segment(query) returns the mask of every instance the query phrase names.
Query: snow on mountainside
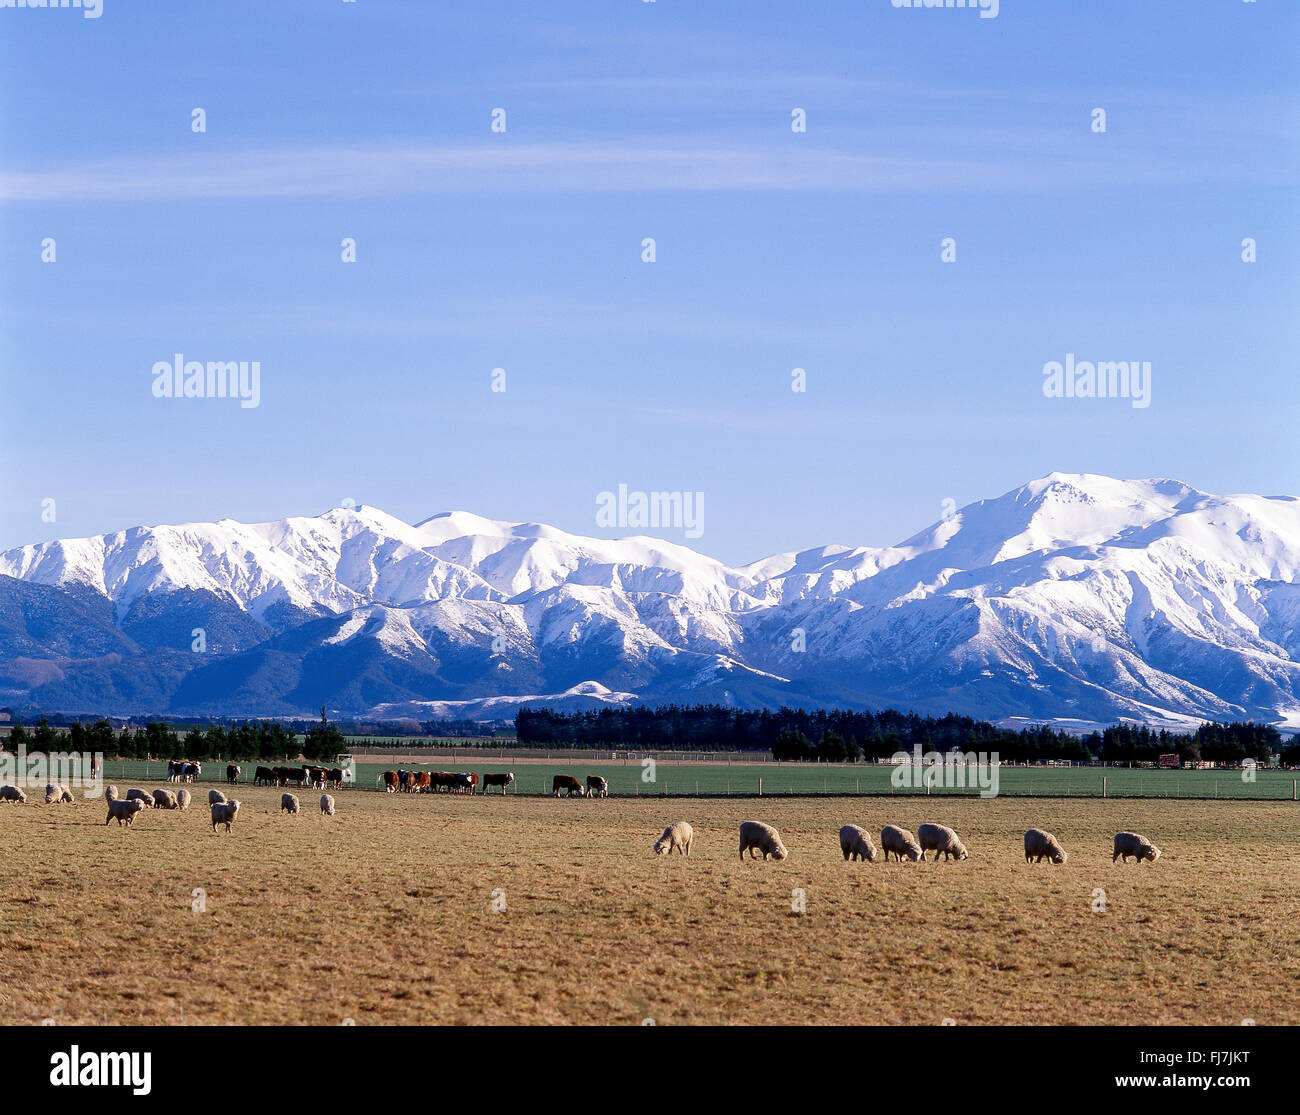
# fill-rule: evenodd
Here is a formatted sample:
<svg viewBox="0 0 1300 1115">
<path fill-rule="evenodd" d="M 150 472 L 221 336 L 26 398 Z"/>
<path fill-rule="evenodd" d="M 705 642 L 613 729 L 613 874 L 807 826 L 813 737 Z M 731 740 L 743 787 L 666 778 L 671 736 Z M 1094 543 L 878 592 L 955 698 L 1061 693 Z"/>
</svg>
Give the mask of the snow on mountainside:
<svg viewBox="0 0 1300 1115">
<path fill-rule="evenodd" d="M 328 706 L 349 713 L 408 715 L 419 709 L 458 708 L 495 715 L 522 702 L 717 700 L 740 704 L 885 705 L 989 717 L 1172 720 L 1249 717 L 1300 724 L 1300 501 L 1290 497 L 1212 496 L 1171 480 L 1122 481 L 1099 476 L 1055 474 L 971 505 L 891 548 L 828 547 L 778 555 L 735 569 L 676 544 L 650 538 L 592 539 L 533 523 L 504 523 L 457 511 L 410 525 L 369 506 L 255 525 L 232 522 L 137 528 L 93 538 L 42 543 L 0 553 L 0 702 L 79 711 L 290 714 Z M 50 592 L 82 618 L 44 639 L 33 613 L 52 608 Z M 207 635 L 203 653 L 191 649 L 196 627 Z"/>
</svg>

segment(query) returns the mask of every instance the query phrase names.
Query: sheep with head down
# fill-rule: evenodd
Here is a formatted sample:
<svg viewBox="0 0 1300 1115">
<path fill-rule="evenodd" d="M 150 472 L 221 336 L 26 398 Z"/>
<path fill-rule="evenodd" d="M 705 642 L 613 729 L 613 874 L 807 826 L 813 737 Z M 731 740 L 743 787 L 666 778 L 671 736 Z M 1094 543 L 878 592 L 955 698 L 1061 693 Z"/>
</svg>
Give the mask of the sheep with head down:
<svg viewBox="0 0 1300 1115">
<path fill-rule="evenodd" d="M 75 799 L 69 789 L 59 784 L 48 784 L 45 790 L 45 804 L 52 804 L 75 803 Z"/>
<path fill-rule="evenodd" d="M 146 808 L 153 808 L 153 798 L 151 792 L 138 788 L 131 788 L 126 793 L 125 800 L 139 800 L 143 802 Z"/>
<path fill-rule="evenodd" d="M 124 824 L 128 827 L 132 825 L 136 815 L 141 812 L 147 807 L 145 801 L 139 798 L 119 799 L 114 798 L 107 801 L 108 810 L 105 825 L 116 819 L 120 827 Z"/>
<path fill-rule="evenodd" d="M 176 791 L 177 808 L 182 811 L 187 810 L 192 800 L 190 791 L 183 788 Z"/>
<path fill-rule="evenodd" d="M 1026 862 L 1040 863 L 1045 857 L 1053 864 L 1063 864 L 1068 860 L 1068 855 L 1053 834 L 1044 830 L 1032 828 L 1025 832 L 1024 839 L 1025 856 Z"/>
<path fill-rule="evenodd" d="M 208 799 L 210 805 L 215 804 L 224 803 L 228 800 L 224 792 L 216 789 L 209 790 Z"/>
<path fill-rule="evenodd" d="M 1139 864 L 1144 860 L 1154 863 L 1161 856 L 1161 850 L 1150 842 L 1145 836 L 1131 832 L 1122 832 L 1115 835 L 1113 846 L 1114 850 L 1112 859 L 1113 863 L 1122 856 L 1125 863 L 1132 855 Z"/>
<path fill-rule="evenodd" d="M 296 795 L 289 793 L 283 793 L 281 801 L 281 811 L 287 812 L 292 815 L 299 814 L 299 800 Z"/>
<path fill-rule="evenodd" d="M 918 841 L 922 850 L 922 859 L 926 851 L 935 851 L 934 860 L 938 860 L 941 852 L 946 860 L 952 858 L 959 860 L 969 859 L 969 853 L 954 830 L 944 825 L 929 823 L 918 825 L 917 833 Z"/>
<path fill-rule="evenodd" d="M 153 808 L 160 809 L 174 810 L 178 808 L 178 801 L 176 795 L 171 791 L 161 788 L 153 790 Z"/>
<path fill-rule="evenodd" d="M 671 824 L 666 827 L 661 836 L 653 845 L 653 849 L 656 855 L 662 855 L 671 854 L 675 849 L 680 854 L 689 857 L 691 845 L 693 838 L 693 828 L 688 822 L 680 821 Z"/>
<path fill-rule="evenodd" d="M 892 852 L 900 863 L 905 857 L 912 862 L 917 862 L 923 859 L 923 853 L 915 837 L 910 831 L 894 825 L 887 825 L 882 828 L 881 837 L 881 844 L 887 863 Z"/>
<path fill-rule="evenodd" d="M 27 799 L 27 795 L 21 788 L 11 785 L 0 786 L 0 802 L 26 803 Z"/>
<path fill-rule="evenodd" d="M 848 824 L 839 829 L 840 848 L 846 861 L 857 860 L 873 862 L 877 854 L 877 850 L 869 833 L 864 829 L 856 825 Z"/>
<path fill-rule="evenodd" d="M 335 816 L 335 800 L 331 794 L 322 794 L 320 801 L 320 807 L 322 816 Z"/>
<path fill-rule="evenodd" d="M 770 856 L 778 862 L 787 859 L 788 853 L 776 829 L 762 822 L 746 821 L 740 824 L 739 858 L 744 859 L 747 850 L 750 854 L 750 858 L 756 858 L 755 852 L 762 851 L 765 862 Z"/>
</svg>

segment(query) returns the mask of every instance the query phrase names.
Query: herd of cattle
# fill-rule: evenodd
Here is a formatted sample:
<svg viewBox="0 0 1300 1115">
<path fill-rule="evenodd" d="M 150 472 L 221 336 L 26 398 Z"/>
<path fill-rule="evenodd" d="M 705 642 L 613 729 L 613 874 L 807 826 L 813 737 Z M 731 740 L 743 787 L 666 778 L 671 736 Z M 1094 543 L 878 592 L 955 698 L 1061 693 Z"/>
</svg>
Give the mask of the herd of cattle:
<svg viewBox="0 0 1300 1115">
<path fill-rule="evenodd" d="M 891 853 L 901 862 L 906 859 L 912 862 L 925 861 L 927 852 L 933 852 L 935 862 L 942 853 L 944 859 L 966 860 L 970 853 L 954 830 L 942 824 L 926 823 L 918 826 L 916 834 L 895 825 L 885 825 L 881 831 L 881 848 L 887 863 Z M 764 822 L 746 821 L 740 824 L 739 856 L 743 862 L 747 851 L 752 859 L 761 851 L 763 860 L 784 861 L 789 854 L 776 829 Z M 1045 857 L 1051 864 L 1064 864 L 1069 857 L 1053 833 L 1032 827 L 1024 833 L 1024 853 L 1026 862 L 1041 863 Z M 845 861 L 856 860 L 874 862 L 879 852 L 869 831 L 857 825 L 848 824 L 839 829 L 840 848 Z M 1119 859 L 1156 862 L 1162 851 L 1141 834 L 1122 832 L 1114 835 L 1112 863 Z M 653 846 L 655 855 L 669 854 L 675 850 L 688 857 L 694 837 L 693 827 L 685 820 L 668 825 Z"/>
<path fill-rule="evenodd" d="M 314 788 L 341 788 L 344 783 L 344 772 L 342 768 L 327 768 L 303 764 L 298 766 L 257 766 L 254 771 L 253 784 L 285 787 L 292 783 L 300 787 L 307 786 Z M 171 759 L 168 763 L 167 783 L 192 783 L 198 781 L 202 773 L 202 762 Z M 226 782 L 237 784 L 244 770 L 239 764 L 229 763 L 226 768 Z"/>
<path fill-rule="evenodd" d="M 503 795 L 516 778 L 514 772 L 477 774 L 472 772 L 428 772 L 399 769 L 384 771 L 376 776 L 376 785 L 389 793 L 447 793 L 472 794 L 479 792 L 486 794 L 491 787 L 499 787 Z M 585 786 L 571 775 L 557 775 L 553 777 L 552 796 L 559 797 L 563 791 L 567 796 L 608 797 L 608 780 L 599 776 L 587 776 Z"/>
</svg>

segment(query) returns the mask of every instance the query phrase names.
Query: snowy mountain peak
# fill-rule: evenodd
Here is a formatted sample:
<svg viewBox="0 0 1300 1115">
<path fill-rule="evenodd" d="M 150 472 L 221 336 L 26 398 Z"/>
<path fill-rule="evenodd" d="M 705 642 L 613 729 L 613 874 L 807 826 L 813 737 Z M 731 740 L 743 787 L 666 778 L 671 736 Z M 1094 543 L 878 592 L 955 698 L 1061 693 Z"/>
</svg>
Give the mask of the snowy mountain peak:
<svg viewBox="0 0 1300 1115">
<path fill-rule="evenodd" d="M 511 700 L 701 699 L 903 706 L 984 716 L 1163 719 L 1252 716 L 1285 722 L 1300 718 L 1300 501 L 1292 497 L 1215 496 L 1170 479 L 1128 480 L 1055 472 L 997 497 L 959 508 L 900 544 L 884 548 L 826 546 L 778 554 L 734 569 L 680 545 L 649 537 L 591 539 L 539 523 L 509 523 L 455 510 L 411 525 L 369 505 L 251 525 L 231 520 L 152 527 L 24 546 L 1 555 L 0 622 L 0 697 L 104 711 L 313 711 L 322 703 L 351 712 L 463 701 L 498 710 Z M 68 615 L 99 598 L 106 617 L 62 627 L 37 617 L 41 588 L 81 594 L 59 606 Z M 210 655 L 196 661 L 187 648 L 198 627 L 209 633 Z"/>
</svg>

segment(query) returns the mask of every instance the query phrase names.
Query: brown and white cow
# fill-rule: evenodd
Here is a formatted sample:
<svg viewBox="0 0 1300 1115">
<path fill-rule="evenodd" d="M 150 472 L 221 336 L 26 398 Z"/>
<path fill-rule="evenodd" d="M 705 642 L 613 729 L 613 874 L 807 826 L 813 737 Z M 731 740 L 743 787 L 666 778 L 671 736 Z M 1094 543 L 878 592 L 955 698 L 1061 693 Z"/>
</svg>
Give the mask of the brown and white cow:
<svg viewBox="0 0 1300 1115">
<path fill-rule="evenodd" d="M 241 767 L 232 763 L 227 765 L 226 778 L 227 782 L 232 784 L 237 783 L 241 773 Z"/>
<path fill-rule="evenodd" d="M 414 777 L 414 788 L 417 793 L 427 793 L 432 791 L 432 776 L 430 772 L 415 772 Z"/>
<path fill-rule="evenodd" d="M 506 794 L 506 787 L 514 782 L 515 776 L 513 772 L 506 773 L 486 773 L 482 776 L 483 794 L 486 794 L 489 787 L 494 786 L 500 786 L 503 794 Z"/>
<path fill-rule="evenodd" d="M 377 779 L 377 785 L 382 783 L 387 793 L 393 793 L 398 791 L 398 776 L 396 771 L 392 770 L 385 770 Z"/>
<path fill-rule="evenodd" d="M 586 796 L 591 797 L 599 797 L 603 798 L 608 796 L 608 783 L 605 778 L 598 776 L 588 776 L 586 780 Z"/>
<path fill-rule="evenodd" d="M 568 775 L 555 775 L 553 779 L 553 797 L 559 797 L 562 790 L 567 791 L 566 796 L 584 796 L 584 788 L 575 777 Z"/>
</svg>

